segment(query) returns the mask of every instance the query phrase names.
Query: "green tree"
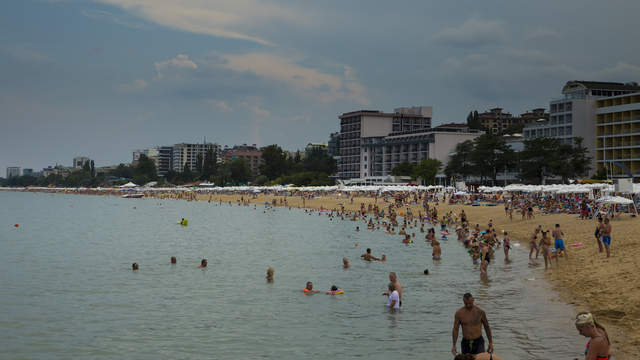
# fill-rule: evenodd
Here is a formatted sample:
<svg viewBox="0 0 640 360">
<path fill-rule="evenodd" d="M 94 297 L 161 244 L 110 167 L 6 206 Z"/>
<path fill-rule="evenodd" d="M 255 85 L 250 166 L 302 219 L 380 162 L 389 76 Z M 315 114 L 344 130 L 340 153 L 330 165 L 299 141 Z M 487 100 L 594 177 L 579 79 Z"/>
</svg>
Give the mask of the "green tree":
<svg viewBox="0 0 640 360">
<path fill-rule="evenodd" d="M 415 180 L 415 178 L 421 178 L 425 184 L 436 184 L 436 176 L 439 170 L 442 166 L 442 162 L 436 159 L 428 158 L 423 159 L 417 164 L 413 166 L 412 176 Z"/>
<path fill-rule="evenodd" d="M 197 177 L 201 177 L 203 174 L 204 161 L 204 157 L 202 153 L 198 153 L 196 156 L 196 167 L 195 176 Z"/>
<path fill-rule="evenodd" d="M 413 165 L 406 161 L 401 163 L 400 163 L 393 168 L 392 169 L 391 173 L 395 176 L 412 176 L 413 174 Z"/>
<path fill-rule="evenodd" d="M 588 148 L 583 145 L 583 137 L 575 137 L 573 147 L 571 151 L 570 164 L 573 173 L 571 177 L 581 177 L 586 176 L 591 169 L 590 162 L 591 164 L 591 158 L 588 154 L 589 152 Z"/>
<path fill-rule="evenodd" d="M 471 160 L 473 164 L 473 173 L 480 176 L 482 182 L 486 178 L 491 179 L 495 185 L 498 172 L 507 168 L 511 165 L 514 157 L 512 149 L 508 146 L 503 138 L 490 133 L 486 133 L 478 137 L 474 140 L 474 149 L 471 155 Z"/>
<path fill-rule="evenodd" d="M 231 178 L 234 184 L 247 184 L 251 178 L 251 170 L 249 164 L 247 160 L 243 158 L 237 158 L 230 163 Z"/>
<path fill-rule="evenodd" d="M 185 163 L 183 169 L 182 173 L 180 175 L 180 180 L 184 183 L 193 181 L 194 177 L 194 175 L 187 163 Z"/>
<path fill-rule="evenodd" d="M 474 149 L 474 144 L 472 140 L 468 140 L 456 145 L 454 152 L 451 156 L 444 171 L 447 176 L 450 177 L 460 175 L 464 181 L 464 179 L 473 173 L 473 164 L 471 160 L 471 155 Z"/>
<path fill-rule="evenodd" d="M 261 166 L 261 173 L 265 175 L 268 179 L 272 180 L 277 178 L 282 175 L 287 173 L 288 169 L 288 165 L 286 157 L 284 152 L 279 146 L 274 144 L 275 145 L 270 145 L 264 148 L 262 152 L 262 157 L 264 161 L 264 165 Z"/>
<path fill-rule="evenodd" d="M 133 174 L 135 182 L 140 185 L 153 181 L 157 179 L 157 171 L 156 166 L 154 161 L 146 156 L 147 155 L 142 154 L 139 159 L 136 165 L 133 169 Z"/>
<path fill-rule="evenodd" d="M 537 184 L 545 184 L 546 177 L 555 175 L 559 173 L 563 174 L 562 167 L 567 165 L 563 160 L 566 154 L 560 153 L 560 143 L 558 139 L 544 137 L 541 137 L 529 140 L 525 140 L 524 145 L 524 149 L 520 154 L 520 172 L 521 176 L 525 181 Z"/>
<path fill-rule="evenodd" d="M 204 162 L 202 170 L 202 178 L 205 180 L 211 180 L 217 173 L 217 152 L 211 149 L 206 152 L 204 159 Z"/>
<path fill-rule="evenodd" d="M 91 160 L 90 163 L 90 173 L 91 177 L 96 177 L 95 166 L 95 164 L 93 160 Z"/>
</svg>

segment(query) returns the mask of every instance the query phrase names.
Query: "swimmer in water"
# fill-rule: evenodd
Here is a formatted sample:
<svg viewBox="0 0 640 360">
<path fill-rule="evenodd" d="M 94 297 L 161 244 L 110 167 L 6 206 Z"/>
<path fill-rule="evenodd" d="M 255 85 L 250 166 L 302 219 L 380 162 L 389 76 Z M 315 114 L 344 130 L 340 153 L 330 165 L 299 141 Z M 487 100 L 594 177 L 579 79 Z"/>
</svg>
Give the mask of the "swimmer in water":
<svg viewBox="0 0 640 360">
<path fill-rule="evenodd" d="M 361 258 L 366 261 L 370 261 L 374 260 L 379 261 L 380 259 L 372 255 L 371 254 L 371 249 L 369 248 L 367 248 L 365 253 L 361 255 Z"/>
<path fill-rule="evenodd" d="M 432 243 L 433 248 L 432 255 L 432 259 L 435 260 L 441 260 L 441 255 L 442 249 L 441 251 L 440 243 L 436 240 L 435 239 Z"/>
<path fill-rule="evenodd" d="M 273 282 L 274 278 L 274 269 L 271 267 L 270 266 L 267 270 L 266 274 L 266 278 L 268 282 Z"/>
<path fill-rule="evenodd" d="M 303 292 L 307 294 L 320 292 L 321 291 L 313 288 L 313 283 L 310 281 L 309 280 L 306 284 L 306 286 L 304 290 L 303 288 Z"/>
<path fill-rule="evenodd" d="M 208 259 L 202 259 L 199 268 L 206 268 L 208 263 L 207 260 Z"/>
<path fill-rule="evenodd" d="M 384 254 L 382 254 L 382 257 L 380 259 L 381 262 L 386 262 L 387 260 L 386 255 Z"/>
<path fill-rule="evenodd" d="M 344 257 L 343 258 L 343 267 L 344 269 L 348 269 L 350 266 L 348 258 Z"/>
<path fill-rule="evenodd" d="M 176 264 L 177 262 L 177 260 L 175 256 L 172 256 L 170 260 L 171 264 Z"/>
<path fill-rule="evenodd" d="M 138 263 L 133 263 L 132 266 L 132 270 L 138 270 L 139 268 L 139 267 Z"/>
<path fill-rule="evenodd" d="M 340 290 L 337 286 L 333 285 L 330 290 L 326 292 L 326 294 L 331 295 L 336 295 L 344 293 L 343 292 L 341 288 Z"/>
<path fill-rule="evenodd" d="M 425 274 L 423 275 L 429 275 L 429 270 L 427 269 L 425 269 L 423 273 Z"/>
</svg>

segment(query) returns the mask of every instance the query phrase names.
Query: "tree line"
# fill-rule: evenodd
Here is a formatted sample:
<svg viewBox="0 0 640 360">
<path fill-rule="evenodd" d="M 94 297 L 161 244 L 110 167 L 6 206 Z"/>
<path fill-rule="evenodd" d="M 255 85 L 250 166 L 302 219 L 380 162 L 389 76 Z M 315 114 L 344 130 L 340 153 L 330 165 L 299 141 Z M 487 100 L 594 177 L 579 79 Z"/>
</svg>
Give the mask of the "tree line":
<svg viewBox="0 0 640 360">
<path fill-rule="evenodd" d="M 488 133 L 480 136 L 472 141 L 470 140 L 457 144 L 444 171 L 447 176 L 465 180 L 471 177 L 479 178 L 480 182 L 496 184 L 498 174 L 506 172 L 519 172 L 519 181 L 532 184 L 542 184 L 549 178 L 560 178 L 564 184 L 570 179 L 586 176 L 590 169 L 591 158 L 588 154 L 588 150 L 583 144 L 583 139 L 579 137 L 574 138 L 573 144 L 566 144 L 558 139 L 541 137 L 524 141 L 524 149 L 518 152 L 514 151 L 505 141 L 502 137 Z"/>
</svg>

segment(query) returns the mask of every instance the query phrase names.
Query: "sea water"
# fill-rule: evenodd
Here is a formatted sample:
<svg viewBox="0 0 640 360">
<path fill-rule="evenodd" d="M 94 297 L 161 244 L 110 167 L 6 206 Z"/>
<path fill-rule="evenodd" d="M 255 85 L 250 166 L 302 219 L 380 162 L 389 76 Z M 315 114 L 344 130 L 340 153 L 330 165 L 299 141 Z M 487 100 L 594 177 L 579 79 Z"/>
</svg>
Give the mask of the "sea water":
<svg viewBox="0 0 640 360">
<path fill-rule="evenodd" d="M 441 242 L 444 260 L 434 263 L 423 233 L 417 232 L 414 244 L 402 245 L 400 236 L 367 230 L 364 222 L 333 220 L 298 209 L 251 207 L 216 203 L 56 194 L 0 192 L 0 359 L 54 359 L 84 358 L 101 359 L 324 359 L 328 358 L 409 359 L 451 359 L 451 332 L 455 311 L 462 306 L 462 294 L 472 292 L 477 305 L 486 311 L 491 326 L 496 353 L 507 359 L 573 358 L 581 354 L 585 341 L 572 326 L 576 310 L 560 301 L 543 278 L 543 270 L 528 266 L 528 249 L 515 247 L 511 254 L 512 262 L 506 263 L 501 249 L 489 267 L 488 279 L 483 279 L 454 233 Z M 403 310 L 393 313 L 385 307 L 389 271 L 395 271 L 403 287 Z M 388 262 L 365 262 L 359 258 L 368 246 L 376 257 L 386 253 Z M 307 297 L 302 291 L 308 280 L 323 292 Z M 344 290 L 344 295 L 332 296 L 324 294 L 333 284 Z M 267 267 L 275 268 L 275 282 L 264 281 Z M 342 257 L 350 258 L 351 269 L 342 269 Z M 209 259 L 207 269 L 197 268 L 203 258 Z M 182 217 L 190 220 L 186 227 L 177 224 Z M 132 262 L 139 262 L 139 271 L 131 271 Z M 177 256 L 177 265 L 170 264 L 170 256 Z M 422 275 L 426 267 L 431 275 Z"/>
</svg>

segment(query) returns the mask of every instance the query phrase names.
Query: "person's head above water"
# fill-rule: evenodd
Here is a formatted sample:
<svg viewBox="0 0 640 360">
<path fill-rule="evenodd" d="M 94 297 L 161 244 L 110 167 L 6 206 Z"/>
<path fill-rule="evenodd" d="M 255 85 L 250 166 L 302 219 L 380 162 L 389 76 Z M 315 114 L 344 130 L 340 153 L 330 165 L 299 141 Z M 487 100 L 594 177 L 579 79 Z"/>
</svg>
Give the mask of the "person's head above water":
<svg viewBox="0 0 640 360">
<path fill-rule="evenodd" d="M 338 289 L 338 287 L 334 285 L 331 287 L 331 291 L 337 291 Z"/>
<path fill-rule="evenodd" d="M 273 279 L 274 271 L 275 270 L 271 267 L 270 266 L 267 270 L 266 275 L 267 279 Z"/>
<path fill-rule="evenodd" d="M 200 268 L 202 268 L 206 267 L 208 263 L 207 260 L 208 259 L 202 259 L 201 262 Z"/>
<path fill-rule="evenodd" d="M 177 262 L 177 260 L 175 256 L 172 256 L 170 260 L 171 262 L 171 264 L 176 264 Z"/>
<path fill-rule="evenodd" d="M 427 269 L 424 270 L 424 275 L 429 275 L 429 270 Z"/>
<path fill-rule="evenodd" d="M 313 289 L 313 283 L 310 281 L 309 280 L 306 284 L 306 289 L 311 290 Z"/>
<path fill-rule="evenodd" d="M 370 254 L 371 253 L 371 249 L 369 248 L 367 248 L 366 251 L 366 253 Z"/>
<path fill-rule="evenodd" d="M 395 272 L 390 272 L 389 275 L 389 279 L 390 281 L 395 283 L 397 280 L 397 276 Z"/>
<path fill-rule="evenodd" d="M 138 263 L 133 263 L 132 266 L 132 270 L 138 270 L 139 268 L 139 267 Z"/>
</svg>

